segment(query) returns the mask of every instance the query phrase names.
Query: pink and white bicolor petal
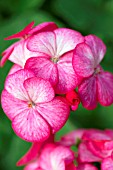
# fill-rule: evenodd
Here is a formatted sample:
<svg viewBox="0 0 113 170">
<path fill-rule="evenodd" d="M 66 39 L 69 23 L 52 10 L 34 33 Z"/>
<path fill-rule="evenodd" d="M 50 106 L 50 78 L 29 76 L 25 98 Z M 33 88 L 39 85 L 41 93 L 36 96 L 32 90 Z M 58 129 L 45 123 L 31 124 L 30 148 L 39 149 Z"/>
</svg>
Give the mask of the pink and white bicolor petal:
<svg viewBox="0 0 113 170">
<path fill-rule="evenodd" d="M 86 109 L 90 110 L 96 108 L 97 104 L 97 91 L 96 78 L 93 76 L 92 76 L 88 78 L 83 80 L 83 81 L 78 88 L 78 93 L 82 104 Z"/>
<path fill-rule="evenodd" d="M 35 161 L 30 163 L 26 166 L 25 166 L 24 170 L 42 170 L 39 166 L 38 160 Z"/>
<path fill-rule="evenodd" d="M 51 101 L 47 103 L 38 104 L 36 108 L 37 110 L 40 114 L 49 124 L 52 129 L 52 133 L 54 133 L 61 129 L 62 127 L 66 122 L 68 118 L 70 110 L 68 104 L 63 101 L 61 97 L 57 97 Z"/>
<path fill-rule="evenodd" d="M 58 74 L 57 65 L 53 63 L 53 62 L 46 58 L 42 57 L 31 57 L 33 58 L 29 58 L 26 63 L 25 66 L 25 68 L 31 70 L 33 73 L 34 71 L 35 76 L 40 77 L 46 80 L 49 80 L 52 85 L 55 86 L 57 84 L 58 80 Z"/>
<path fill-rule="evenodd" d="M 13 120 L 13 118 L 19 114 L 21 112 L 22 112 L 28 108 L 28 104 L 24 101 L 20 100 L 17 98 L 16 98 L 6 90 L 3 90 L 2 93 L 1 97 L 1 101 L 2 107 L 5 113 L 8 117 L 9 119 Z"/>
<path fill-rule="evenodd" d="M 90 47 L 88 45 L 84 43 L 81 43 L 77 45 L 74 51 L 73 62 L 73 67 L 75 71 L 79 76 L 84 77 L 88 77 L 93 74 L 95 66 L 94 63 L 94 57 Z"/>
<path fill-rule="evenodd" d="M 27 108 L 27 109 L 21 112 L 15 117 L 14 118 L 12 121 L 12 126 L 16 134 L 23 139 L 30 142 L 34 142 L 36 141 L 41 142 L 45 140 L 49 137 L 50 133 L 50 129 L 48 124 L 36 110 L 32 108 Z"/>
<path fill-rule="evenodd" d="M 18 71 L 22 69 L 22 67 L 16 64 L 14 64 L 11 68 L 8 74 L 8 75 L 13 74 Z"/>
<path fill-rule="evenodd" d="M 57 85 L 55 89 L 56 93 L 64 94 L 76 88 L 78 84 L 78 79 L 76 73 L 75 73 L 73 68 L 72 66 L 72 62 L 73 52 L 69 52 L 67 53 L 61 57 L 59 61 L 57 62 L 58 76 L 58 81 Z"/>
<path fill-rule="evenodd" d="M 86 164 L 80 164 L 77 168 L 77 170 L 98 170 L 97 167 L 94 166 L 90 164 L 84 163 Z"/>
<path fill-rule="evenodd" d="M 41 32 L 52 31 L 58 28 L 58 26 L 53 22 L 46 22 L 42 23 L 36 26 L 29 31 L 29 34 L 33 35 L 38 33 Z"/>
<path fill-rule="evenodd" d="M 23 85 L 23 82 L 27 79 L 33 77 L 34 77 L 34 73 L 32 73 L 32 72 L 28 70 L 23 69 L 21 70 L 20 70 L 14 73 L 15 74 L 8 75 L 8 77 L 6 79 L 5 85 L 5 89 L 13 96 L 18 99 L 22 100 L 27 101 L 29 100 L 28 95 Z"/>
<path fill-rule="evenodd" d="M 113 170 L 113 159 L 110 157 L 103 159 L 101 165 L 101 169 L 104 170 Z"/>
<path fill-rule="evenodd" d="M 98 96 L 98 101 L 99 101 L 101 105 L 106 106 L 108 106 L 112 104 L 113 102 L 113 74 L 112 74 L 108 72 L 101 72 L 101 73 L 97 75 L 97 80 Z"/>
<path fill-rule="evenodd" d="M 78 44 L 84 41 L 84 37 L 78 32 L 70 29 L 64 28 L 59 28 L 55 30 L 54 31 L 56 39 L 56 48 L 57 46 L 56 56 L 60 56 L 69 51 L 73 50 L 77 44 Z"/>
<path fill-rule="evenodd" d="M 85 43 L 90 46 L 92 52 L 94 57 L 95 62 L 95 66 L 96 66 L 100 63 L 104 56 L 106 52 L 106 47 L 102 40 L 96 36 L 94 35 L 87 35 L 89 36 L 85 36 Z"/>
<path fill-rule="evenodd" d="M 29 78 L 23 82 L 25 83 L 23 84 L 26 91 L 27 91 L 28 95 L 31 100 L 32 101 L 36 104 L 48 102 L 50 101 L 55 97 L 54 90 L 51 85 L 50 82 L 43 79 L 42 78 L 32 77 L 33 78 Z"/>
</svg>

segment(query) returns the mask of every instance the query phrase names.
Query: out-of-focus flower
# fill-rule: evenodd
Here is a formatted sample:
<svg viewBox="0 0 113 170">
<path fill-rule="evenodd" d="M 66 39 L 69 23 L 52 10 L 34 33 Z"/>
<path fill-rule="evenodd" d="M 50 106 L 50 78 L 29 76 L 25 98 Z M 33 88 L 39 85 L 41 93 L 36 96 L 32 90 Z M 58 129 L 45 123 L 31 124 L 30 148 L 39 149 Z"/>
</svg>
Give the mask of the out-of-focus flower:
<svg viewBox="0 0 113 170">
<path fill-rule="evenodd" d="M 85 37 L 85 42 L 83 43 L 78 44 L 74 51 L 73 64 L 74 69 L 77 75 L 84 78 L 84 79 L 80 85 L 79 84 L 78 92 L 81 101 L 84 107 L 88 109 L 92 109 L 96 108 L 98 101 L 101 105 L 106 106 L 108 106 L 112 104 L 113 102 L 113 76 L 111 73 L 103 71 L 99 64 L 103 58 L 106 51 L 106 48 L 103 42 L 97 37 L 93 35 L 89 35 Z"/>
<path fill-rule="evenodd" d="M 68 118 L 70 110 L 68 105 L 64 100 L 62 97 L 55 97 L 55 94 L 53 89 L 49 81 L 47 81 L 41 78 L 34 77 L 34 75 L 31 71 L 27 70 L 23 69 L 25 70 L 20 70 L 13 74 L 10 74 L 7 78 L 5 84 L 5 89 L 3 90 L 1 98 L 3 110 L 12 122 L 12 126 L 16 134 L 23 139 L 27 140 L 28 141 L 43 141 L 47 139 L 50 135 L 52 132 L 53 134 L 56 132 L 63 126 Z"/>
</svg>

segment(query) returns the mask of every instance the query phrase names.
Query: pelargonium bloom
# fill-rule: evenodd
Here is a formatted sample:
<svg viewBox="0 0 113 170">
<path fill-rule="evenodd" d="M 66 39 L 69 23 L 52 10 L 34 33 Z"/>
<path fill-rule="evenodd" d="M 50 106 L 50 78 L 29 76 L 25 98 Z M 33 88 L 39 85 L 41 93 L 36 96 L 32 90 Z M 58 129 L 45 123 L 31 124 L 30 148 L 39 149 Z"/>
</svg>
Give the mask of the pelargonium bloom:
<svg viewBox="0 0 113 170">
<path fill-rule="evenodd" d="M 25 59 L 26 59 L 32 56 L 35 56 L 34 53 L 29 52 L 27 48 L 25 47 L 24 42 L 25 40 L 25 44 L 26 44 L 26 40 L 31 36 L 40 32 L 47 31 L 52 31 L 57 28 L 58 28 L 56 24 L 53 22 L 45 22 L 33 28 L 32 28 L 34 24 L 34 22 L 32 22 L 26 26 L 23 30 L 17 33 L 6 38 L 4 39 L 7 40 L 15 39 L 19 38 L 21 40 L 17 42 L 12 45 L 3 52 L 2 55 L 3 56 L 1 62 L 1 66 L 3 66 L 8 59 L 15 63 L 15 64 L 19 64 L 18 65 L 23 67 L 23 64 L 25 64 Z"/>
<path fill-rule="evenodd" d="M 28 41 L 28 45 L 27 46 L 30 51 L 35 52 L 41 53 L 41 56 L 40 54 L 33 58 L 33 57 L 28 59 L 25 65 L 25 68 L 30 69 L 34 72 L 36 76 L 41 77 L 45 79 L 50 81 L 53 86 L 54 86 L 56 93 L 62 93 L 64 94 L 72 90 L 76 87 L 78 83 L 78 79 L 73 69 L 72 64 L 73 50 L 79 42 L 80 43 L 84 41 L 84 40 L 83 36 L 78 32 L 70 29 L 62 28 L 58 28 L 53 31 L 43 32 L 42 32 L 36 35 L 30 37 Z"/>
<path fill-rule="evenodd" d="M 34 77 L 34 75 L 31 71 L 22 69 L 8 76 L 5 83 L 5 87 L 2 93 L 1 100 L 2 106 L 4 111 L 9 118 L 12 122 L 12 126 L 16 134 L 23 139 L 27 140 L 28 141 L 43 141 L 49 137 L 52 132 L 53 134 L 59 130 L 65 123 L 69 115 L 69 107 L 62 97 L 55 97 L 55 95 L 54 90 L 49 81 L 47 81 L 41 78 Z"/>
<path fill-rule="evenodd" d="M 78 44 L 74 51 L 73 64 L 74 69 L 77 75 L 83 78 L 85 78 L 79 86 L 78 91 L 79 96 L 84 107 L 88 109 L 92 109 L 96 108 L 98 101 L 101 105 L 106 106 L 108 106 L 112 104 L 113 102 L 113 76 L 111 73 L 107 72 L 104 71 L 99 64 L 103 58 L 106 51 L 106 48 L 102 40 L 97 37 L 93 35 L 89 35 L 85 37 L 85 39 L 84 43 L 82 43 Z"/>
</svg>

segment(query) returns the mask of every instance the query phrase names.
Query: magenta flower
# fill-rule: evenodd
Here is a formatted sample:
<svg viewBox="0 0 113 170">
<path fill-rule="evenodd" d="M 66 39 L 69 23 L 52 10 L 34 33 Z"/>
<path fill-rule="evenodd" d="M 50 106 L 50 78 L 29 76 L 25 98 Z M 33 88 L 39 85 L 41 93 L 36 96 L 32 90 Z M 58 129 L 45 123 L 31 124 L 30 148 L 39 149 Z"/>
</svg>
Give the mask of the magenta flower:
<svg viewBox="0 0 113 170">
<path fill-rule="evenodd" d="M 5 89 L 3 90 L 1 99 L 3 109 L 6 114 L 12 122 L 12 126 L 16 134 L 23 139 L 27 140 L 28 141 L 43 141 L 49 137 L 51 133 L 54 133 L 58 131 L 65 123 L 69 115 L 69 107 L 67 103 L 60 97 L 55 97 L 55 94 L 53 89 L 50 83 L 47 81 L 41 78 L 34 77 L 33 73 L 27 70 L 20 70 L 15 73 L 8 76 L 5 83 Z"/>
<path fill-rule="evenodd" d="M 108 106 L 112 104 L 113 102 L 113 76 L 111 73 L 103 71 L 99 64 L 103 58 L 106 51 L 106 48 L 103 42 L 97 37 L 93 35 L 89 35 L 85 37 L 85 41 L 84 43 L 78 44 L 74 51 L 73 64 L 74 69 L 77 75 L 83 78 L 83 80 L 81 84 L 79 85 L 78 92 L 82 103 L 84 107 L 88 109 L 92 109 L 96 108 L 98 101 L 101 105 L 106 106 Z"/>
<path fill-rule="evenodd" d="M 69 29 L 63 28 L 58 28 L 53 31 L 45 32 L 40 33 L 31 37 L 30 38 L 28 42 L 28 49 L 34 52 L 42 53 L 33 58 L 28 59 L 25 65 L 25 68 L 30 69 L 34 72 L 36 76 L 41 77 L 45 79 L 50 81 L 51 83 L 55 88 L 56 93 L 67 93 L 67 92 L 72 90 L 77 86 L 78 82 L 77 76 L 76 75 L 73 69 L 72 64 L 73 50 L 77 44 L 83 42 L 84 40 L 83 36 L 78 32 Z"/>
<path fill-rule="evenodd" d="M 53 22 L 45 22 L 33 28 L 32 28 L 34 24 L 34 22 L 32 22 L 26 26 L 23 30 L 17 33 L 6 38 L 4 39 L 6 40 L 17 39 L 17 38 L 21 39 L 21 40 L 17 42 L 12 45 L 2 53 L 2 57 L 3 55 L 0 65 L 3 66 L 8 59 L 15 63 L 16 64 L 21 65 L 19 66 L 23 66 L 23 62 L 24 63 L 26 58 L 28 58 L 32 56 L 35 56 L 34 53 L 29 52 L 25 46 L 23 41 L 25 41 L 25 45 L 26 44 L 26 40 L 31 36 L 40 32 L 47 31 L 52 31 L 57 28 L 58 28 L 56 24 Z M 16 46 L 16 50 L 15 48 Z M 12 53 L 13 51 L 13 55 Z"/>
<path fill-rule="evenodd" d="M 87 164 L 82 164 L 77 167 L 77 170 L 98 170 L 96 167 L 91 164 L 89 164 L 85 163 Z"/>
</svg>

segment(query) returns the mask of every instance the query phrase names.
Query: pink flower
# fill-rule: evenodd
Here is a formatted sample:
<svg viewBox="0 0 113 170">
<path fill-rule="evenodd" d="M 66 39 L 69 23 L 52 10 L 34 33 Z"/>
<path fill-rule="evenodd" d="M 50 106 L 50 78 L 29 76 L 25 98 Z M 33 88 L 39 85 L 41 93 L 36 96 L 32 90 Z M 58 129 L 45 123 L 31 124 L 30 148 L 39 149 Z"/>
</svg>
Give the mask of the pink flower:
<svg viewBox="0 0 113 170">
<path fill-rule="evenodd" d="M 15 73 L 8 76 L 5 83 L 5 89 L 3 90 L 1 99 L 3 109 L 6 114 L 12 122 L 12 126 L 16 134 L 23 139 L 27 140 L 28 141 L 43 141 L 47 139 L 50 135 L 52 132 L 53 134 L 56 132 L 64 125 L 69 115 L 69 107 L 62 97 L 55 97 L 55 94 L 53 89 L 50 83 L 47 81 L 41 78 L 34 77 L 33 73 L 27 70 L 20 70 Z"/>
<path fill-rule="evenodd" d="M 13 39 L 20 38 L 21 40 L 17 42 L 12 45 L 2 53 L 3 58 L 2 56 L 1 64 L 0 65 L 3 66 L 8 59 L 15 63 L 16 64 L 21 65 L 19 66 L 23 66 L 25 63 L 25 59 L 30 58 L 28 57 L 34 56 L 35 53 L 29 52 L 25 46 L 26 46 L 26 40 L 31 36 L 40 32 L 47 31 L 52 31 L 57 28 L 58 28 L 56 24 L 52 22 L 45 22 L 33 28 L 32 28 L 34 24 L 34 22 L 32 22 L 26 26 L 23 30 L 17 33 L 6 38 L 4 39 L 7 40 Z M 24 42 L 25 40 L 25 44 L 24 46 Z"/>
<path fill-rule="evenodd" d="M 111 73 L 103 71 L 99 64 L 103 58 L 106 51 L 106 48 L 103 42 L 97 37 L 93 35 L 89 35 L 85 37 L 85 42 L 77 45 L 77 46 L 74 51 L 73 64 L 74 69 L 77 75 L 84 78 L 81 84 L 79 85 L 78 92 L 79 95 L 82 103 L 84 107 L 88 109 L 92 109 L 96 108 L 98 101 L 101 105 L 106 106 L 108 106 L 112 104 L 113 102 L 113 76 Z"/>
<path fill-rule="evenodd" d="M 25 170 L 35 170 L 34 167 L 34 165 L 35 167 L 37 162 L 37 167 L 35 168 L 40 168 L 40 170 L 65 170 L 67 166 L 68 167 L 70 168 L 70 165 L 72 168 L 72 163 L 74 159 L 74 155 L 72 151 L 68 148 L 63 146 L 58 146 L 54 144 L 48 144 L 46 145 L 45 145 L 40 154 L 37 160 L 36 159 L 34 163 L 32 163 L 28 164 L 25 168 Z M 71 170 L 76 170 L 73 164 L 73 169 Z"/>
<path fill-rule="evenodd" d="M 112 157 L 108 157 L 108 158 L 103 159 L 101 166 L 101 170 L 113 170 L 113 158 Z"/>
<path fill-rule="evenodd" d="M 53 86 L 54 86 L 56 93 L 67 93 L 67 92 L 72 90 L 77 86 L 78 82 L 77 76 L 76 75 L 73 69 L 72 64 L 73 50 L 77 44 L 83 42 L 84 40 L 83 36 L 78 32 L 69 29 L 63 28 L 58 28 L 53 31 L 43 32 L 33 36 L 29 38 L 28 45 L 28 49 L 34 52 L 42 53 L 36 56 L 29 59 L 28 59 L 25 65 L 25 68 L 30 69 L 34 72 L 36 76 L 41 77 L 45 79 L 50 81 Z"/>
<path fill-rule="evenodd" d="M 98 170 L 96 167 L 91 164 L 80 164 L 77 168 L 77 170 Z"/>
</svg>

